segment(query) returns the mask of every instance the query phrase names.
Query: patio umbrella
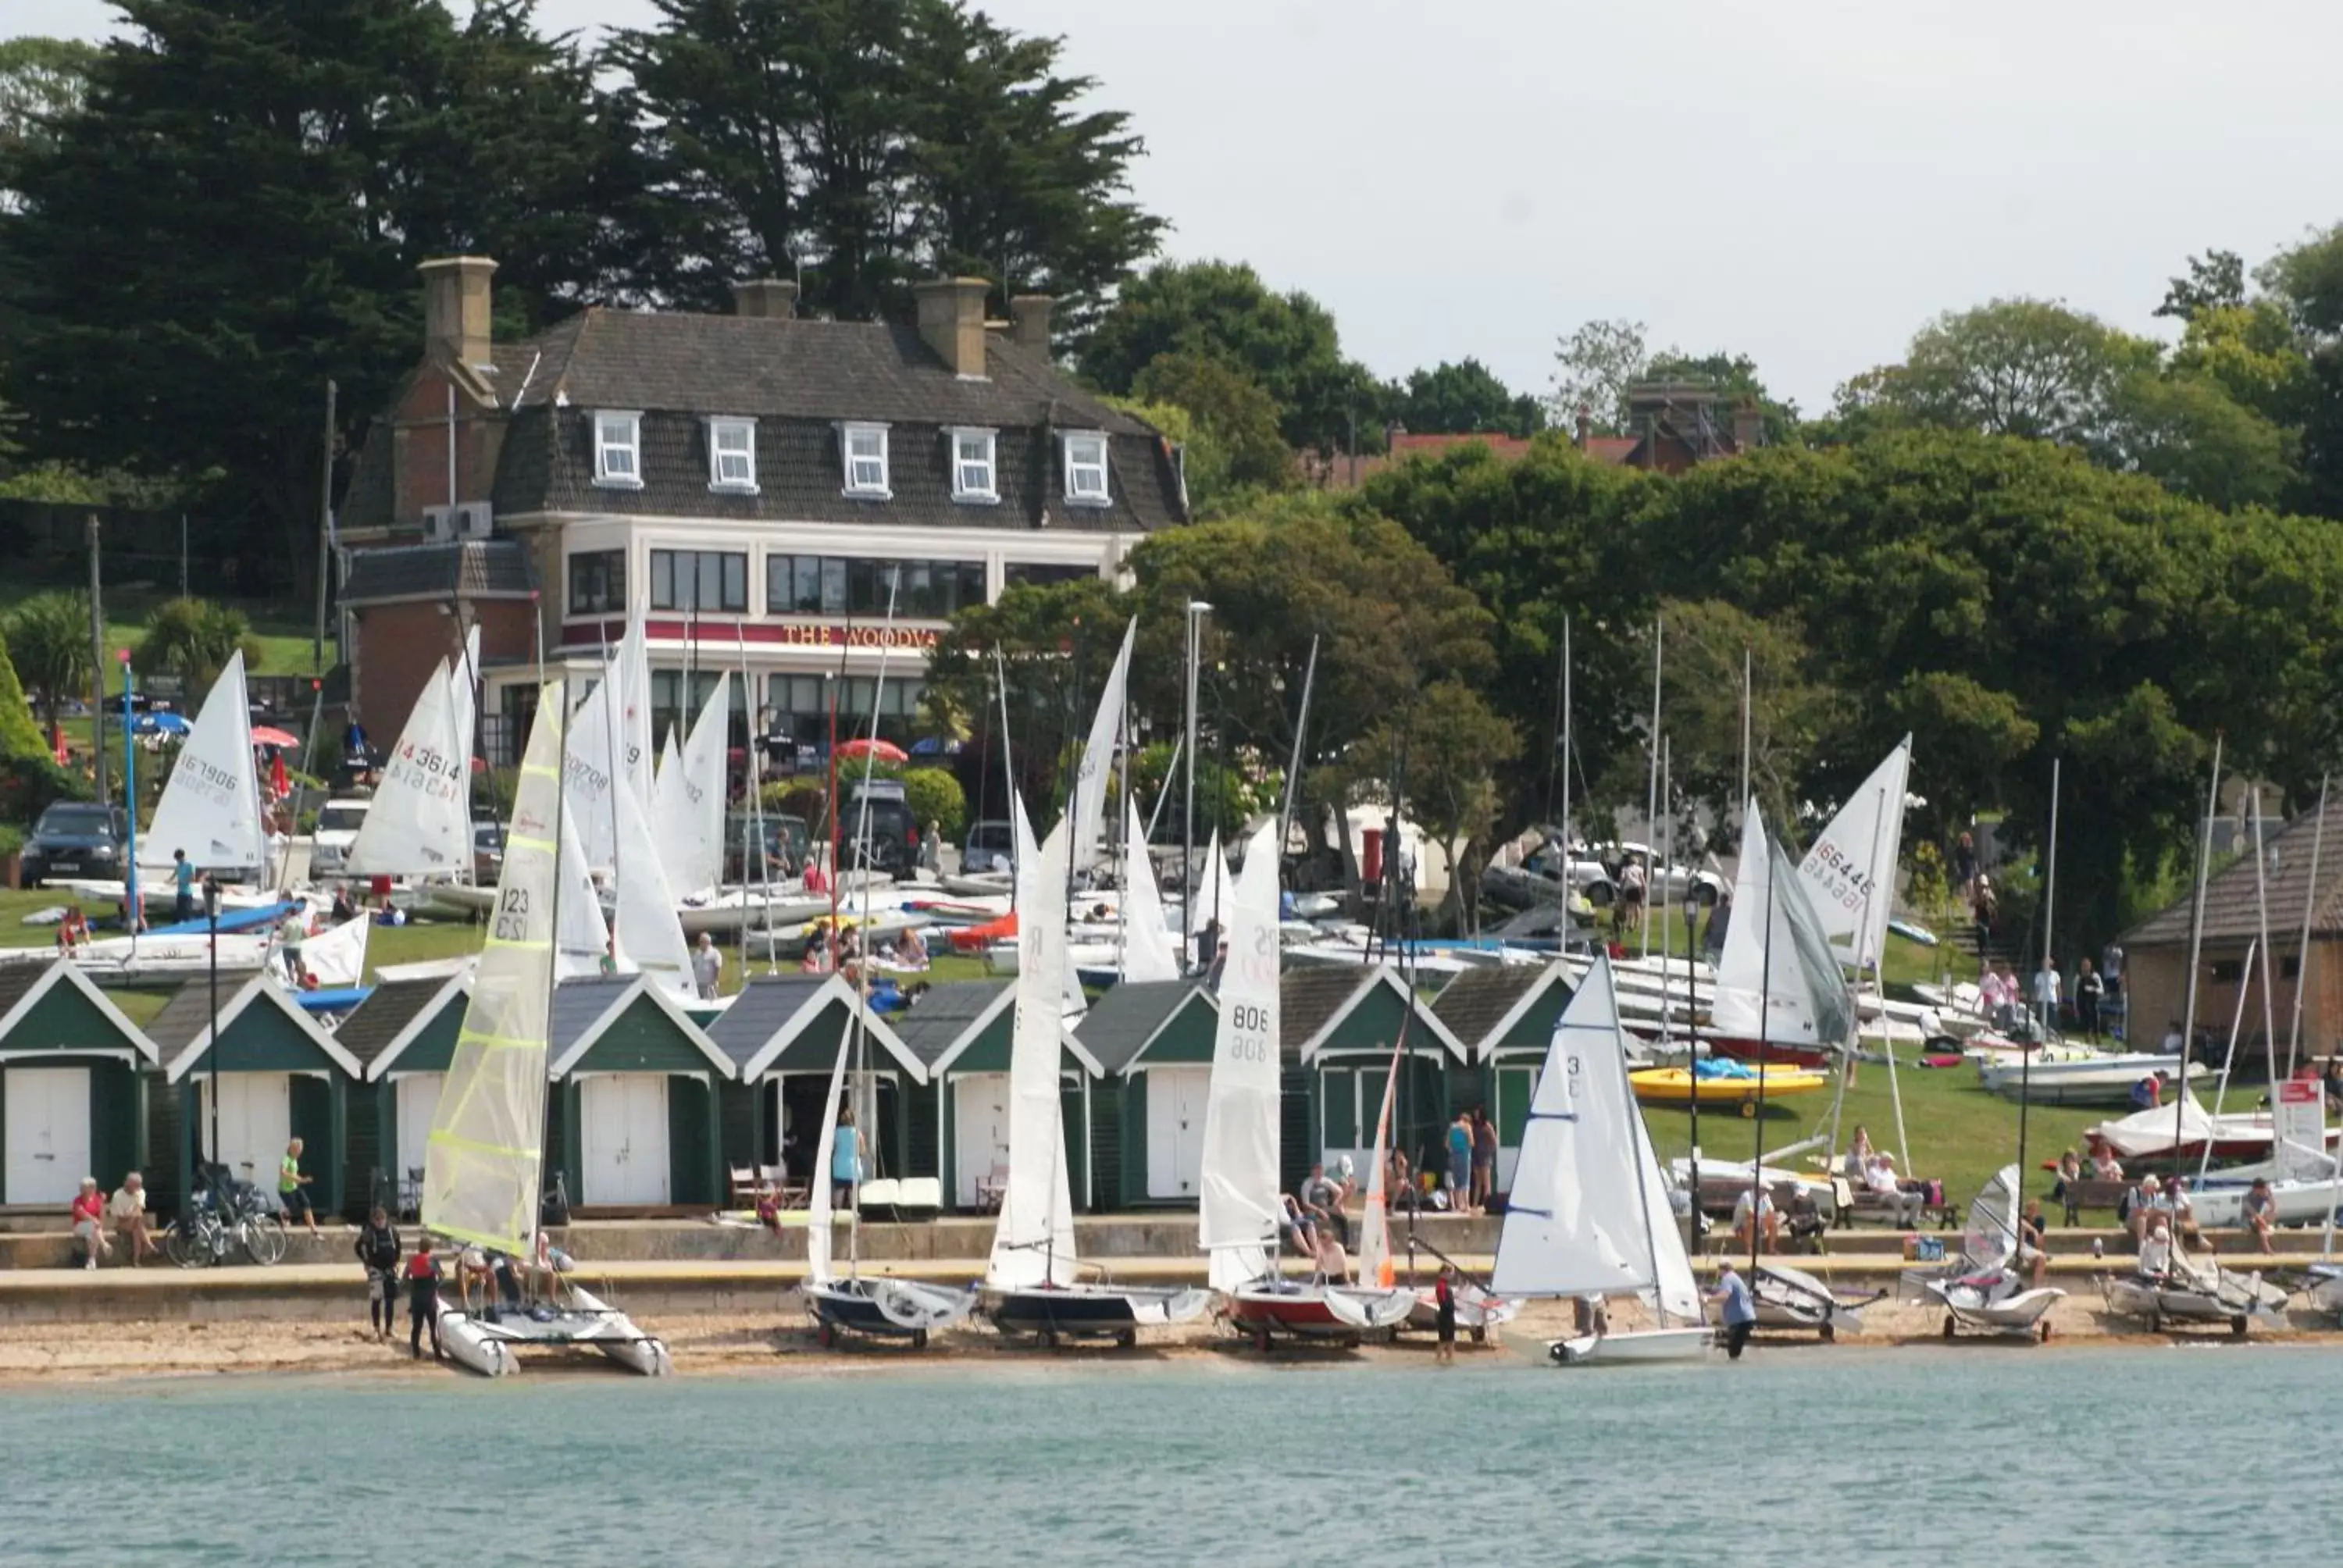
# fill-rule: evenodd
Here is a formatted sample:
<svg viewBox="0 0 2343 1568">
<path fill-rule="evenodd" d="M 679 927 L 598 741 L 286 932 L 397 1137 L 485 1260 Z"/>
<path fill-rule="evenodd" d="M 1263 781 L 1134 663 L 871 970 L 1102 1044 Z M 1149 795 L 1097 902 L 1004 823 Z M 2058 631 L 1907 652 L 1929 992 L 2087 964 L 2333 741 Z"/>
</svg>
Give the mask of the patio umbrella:
<svg viewBox="0 0 2343 1568">
<path fill-rule="evenodd" d="M 837 748 L 837 757 L 842 760 L 862 759 L 867 753 L 880 763 L 900 764 L 908 760 L 907 754 L 900 748 L 886 740 L 856 739 L 842 744 Z"/>
<path fill-rule="evenodd" d="M 138 716 L 132 726 L 134 733 L 145 735 L 161 734 L 177 736 L 185 735 L 191 727 L 189 721 L 177 712 L 167 710 L 155 710 Z"/>
<path fill-rule="evenodd" d="M 256 747 L 296 748 L 299 743 L 296 737 L 279 729 L 261 725 L 251 729 L 251 739 Z"/>
</svg>

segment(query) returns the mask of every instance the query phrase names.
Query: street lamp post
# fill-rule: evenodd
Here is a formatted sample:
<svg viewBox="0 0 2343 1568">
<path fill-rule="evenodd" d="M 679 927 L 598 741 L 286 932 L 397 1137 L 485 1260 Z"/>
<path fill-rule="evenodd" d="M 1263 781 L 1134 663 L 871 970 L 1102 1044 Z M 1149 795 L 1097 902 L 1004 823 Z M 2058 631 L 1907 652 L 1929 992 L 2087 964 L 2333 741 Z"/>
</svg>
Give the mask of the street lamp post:
<svg viewBox="0 0 2343 1568">
<path fill-rule="evenodd" d="M 206 875 L 203 893 L 208 936 L 209 1031 L 207 1050 L 210 1081 L 209 1132 L 212 1170 L 207 1184 L 211 1191 L 215 1212 L 225 1217 L 224 1196 L 219 1185 L 225 1181 L 224 1153 L 220 1142 L 220 1061 L 217 947 L 219 890 L 216 875 Z"/>
</svg>

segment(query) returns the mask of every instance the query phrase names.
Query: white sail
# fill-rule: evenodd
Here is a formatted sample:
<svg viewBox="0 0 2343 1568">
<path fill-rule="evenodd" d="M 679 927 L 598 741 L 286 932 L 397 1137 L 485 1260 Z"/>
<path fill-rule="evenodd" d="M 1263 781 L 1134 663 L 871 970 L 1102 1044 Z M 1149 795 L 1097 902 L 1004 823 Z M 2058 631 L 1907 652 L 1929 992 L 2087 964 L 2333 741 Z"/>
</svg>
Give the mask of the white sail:
<svg viewBox="0 0 2343 1568">
<path fill-rule="evenodd" d="M 647 628 L 639 601 L 630 609 L 627 633 L 620 645 L 616 664 L 616 733 L 618 769 L 635 789 L 638 800 L 654 800 L 652 713 L 650 696 L 650 671 Z"/>
<path fill-rule="evenodd" d="M 1126 705 L 1128 673 L 1136 628 L 1135 618 L 1129 625 L 1103 690 L 1078 769 L 1071 796 L 1072 868 L 1080 873 L 1097 862 L 1103 829 L 1106 789 Z"/>
<path fill-rule="evenodd" d="M 1382 1098 L 1369 1169 L 1358 1254 L 1358 1277 L 1363 1284 L 1388 1286 L 1392 1282 L 1385 1171 L 1397 1082 L 1402 1062 L 1401 1045 L 1395 1041 Z"/>
<path fill-rule="evenodd" d="M 606 667 L 602 682 L 582 700 L 570 722 L 565 777 L 570 817 L 588 867 L 612 868 L 616 852 L 616 828 L 613 787 L 622 771 L 615 736 L 617 707 L 613 671 Z"/>
<path fill-rule="evenodd" d="M 480 653 L 480 628 L 476 623 L 468 632 L 464 648 L 449 661 L 451 728 L 458 751 L 468 760 L 473 754 L 476 734 L 477 698 L 481 678 Z"/>
<path fill-rule="evenodd" d="M 1815 1049 L 1836 1046 L 1847 1040 L 1853 1010 L 1839 967 L 1799 878 L 1773 874 L 1785 855 L 1765 828 L 1754 797 L 1746 809 L 1731 918 L 1715 973 L 1711 1010 L 1711 1030 L 1720 1037 Z"/>
<path fill-rule="evenodd" d="M 1798 868 L 1798 876 L 1838 961 L 1848 966 L 1873 967 L 1878 963 L 1892 908 L 1911 756 L 1908 734 L 1850 797 L 1809 849 Z"/>
<path fill-rule="evenodd" d="M 1174 980 L 1182 972 L 1177 945 L 1166 921 L 1135 801 L 1126 799 L 1125 885 L 1121 904 L 1123 929 L 1122 980 L 1134 982 Z"/>
<path fill-rule="evenodd" d="M 1598 957 L 1559 1019 L 1530 1105 L 1489 1288 L 1501 1296 L 1578 1296 L 1643 1292 L 1655 1285 L 1647 1217 L 1637 1186 L 1641 1116 L 1628 1091 L 1614 979 L 1608 956 Z"/>
<path fill-rule="evenodd" d="M 1980 1191 L 1968 1210 L 1963 1241 L 1964 1257 L 1981 1272 L 2007 1267 L 2017 1254 L 2017 1239 L 2016 1226 L 2020 1185 L 2018 1169 L 2014 1163 L 2002 1168 Z"/>
<path fill-rule="evenodd" d="M 676 729 L 669 728 L 661 749 L 652 791 L 643 799 L 649 802 L 654 836 L 659 853 L 675 886 L 695 891 L 698 886 L 689 880 L 699 854 L 699 824 L 688 793 L 680 744 Z"/>
<path fill-rule="evenodd" d="M 558 861 L 561 879 L 558 924 L 555 935 L 557 970 L 563 980 L 602 974 L 620 966 L 614 962 L 608 929 L 577 829 L 578 814 L 573 804 L 564 814 Z"/>
<path fill-rule="evenodd" d="M 1641 1169 L 1635 1189 L 1641 1193 L 1653 1263 L 1655 1269 L 1657 1303 L 1670 1318 L 1697 1324 L 1704 1317 L 1700 1291 L 1641 1110 L 1631 1102 L 1629 1117 Z M 1652 1304 L 1654 1292 L 1644 1292 L 1645 1304 Z"/>
<path fill-rule="evenodd" d="M 171 867 L 175 850 L 184 849 L 192 864 L 204 870 L 258 869 L 266 864 L 243 653 L 240 648 L 231 655 L 185 739 L 149 827 L 139 836 L 140 866 L 153 870 Z"/>
<path fill-rule="evenodd" d="M 379 775 L 370 808 L 347 852 L 346 866 L 357 877 L 450 876 L 468 869 L 471 853 L 468 804 L 468 757 L 456 747 L 457 718 L 449 668 L 443 663 L 425 686 Z"/>
<path fill-rule="evenodd" d="M 1261 1278 L 1272 1267 L 1282 1213 L 1279 1155 L 1282 1087 L 1277 828 L 1272 821 L 1253 835 L 1228 914 L 1229 960 L 1222 972 L 1202 1155 L 1198 1243 L 1211 1254 L 1210 1281 L 1217 1290 L 1232 1291 Z"/>
<path fill-rule="evenodd" d="M 814 1157 L 809 1192 L 807 1251 L 809 1278 L 814 1284 L 827 1284 L 833 1279 L 832 1254 L 833 1199 L 831 1172 L 847 1066 L 856 1031 L 850 1029 L 841 1031 Z"/>
<path fill-rule="evenodd" d="M 625 873 L 615 881 L 614 953 L 620 967 L 639 970 L 679 1002 L 697 997 L 689 946 L 649 826 L 623 778 L 618 781 L 618 852 Z"/>
<path fill-rule="evenodd" d="M 1229 924 L 1229 911 L 1234 901 L 1233 883 L 1226 857 L 1222 848 L 1218 829 L 1212 829 L 1203 864 L 1204 874 L 1186 901 L 1184 922 L 1187 934 L 1192 940 L 1209 925 L 1217 921 L 1224 935 Z M 1212 955 L 1203 954 L 1203 962 L 1210 964 Z"/>
<path fill-rule="evenodd" d="M 1072 1283 L 1076 1261 L 1060 1087 L 1063 1030 L 1061 978 L 1065 968 L 1064 884 L 1068 874 L 1068 824 L 1061 820 L 1034 855 L 1021 858 L 1019 875 L 1020 965 L 1015 995 L 1010 1076 L 1009 1168 L 986 1276 L 990 1288 L 1010 1290 Z"/>
<path fill-rule="evenodd" d="M 542 688 L 521 768 L 497 896 L 463 1021 L 427 1143 L 421 1212 L 422 1226 L 438 1235 L 528 1257 L 538 1221 L 556 922 L 557 899 L 564 700 L 558 680 Z"/>
<path fill-rule="evenodd" d="M 357 986 L 363 978 L 372 919 L 362 913 L 323 933 L 307 939 L 301 947 L 301 966 L 321 989 L 336 989 Z"/>
<path fill-rule="evenodd" d="M 721 671 L 682 749 L 679 783 L 681 805 L 692 834 L 692 857 L 689 864 L 669 866 L 669 885 L 679 892 L 694 892 L 717 886 L 721 880 L 730 704 L 730 671 Z"/>
</svg>

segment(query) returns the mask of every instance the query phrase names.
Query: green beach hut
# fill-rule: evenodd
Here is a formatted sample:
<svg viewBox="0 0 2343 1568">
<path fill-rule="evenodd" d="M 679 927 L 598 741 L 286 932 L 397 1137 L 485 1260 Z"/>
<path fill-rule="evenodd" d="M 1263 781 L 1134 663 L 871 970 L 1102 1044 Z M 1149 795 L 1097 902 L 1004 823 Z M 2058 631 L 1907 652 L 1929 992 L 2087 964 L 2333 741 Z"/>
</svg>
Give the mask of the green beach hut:
<svg viewBox="0 0 2343 1568">
<path fill-rule="evenodd" d="M 141 1073 L 157 1060 L 156 1048 L 75 965 L 52 960 L 0 968 L 0 1205 L 62 1208 L 76 1194 L 81 1176 L 93 1175 L 109 1191 L 141 1160 L 144 1085 Z"/>
<path fill-rule="evenodd" d="M 1077 1036 L 1104 1074 L 1094 1100 L 1092 1157 L 1102 1208 L 1194 1207 L 1199 1191 L 1205 1109 L 1218 1015 L 1217 996 L 1196 980 L 1120 983 L 1103 994 L 1076 1028 Z"/>
<path fill-rule="evenodd" d="M 549 1168 L 560 1175 L 577 1208 L 638 1211 L 673 1207 L 715 1207 L 725 1197 L 720 1144 L 719 1087 L 736 1076 L 733 1060 L 661 989 L 643 975 L 613 975 L 573 980 L 556 988 L 549 1026 L 548 1072 L 552 1084 L 546 1142 Z"/>
<path fill-rule="evenodd" d="M 342 1021 L 334 1037 L 364 1067 L 364 1084 L 353 1090 L 347 1129 L 347 1185 L 352 1193 L 390 1206 L 397 1214 L 411 1217 L 417 1202 L 426 1144 L 469 998 L 469 974 L 384 982 Z"/>
<path fill-rule="evenodd" d="M 146 1028 L 159 1052 L 159 1081 L 148 1101 L 148 1159 L 152 1209 L 172 1213 L 193 1190 L 197 1158 L 212 1156 L 214 1083 L 217 1081 L 217 1157 L 232 1175 L 274 1191 L 277 1165 L 293 1136 L 304 1140 L 303 1169 L 315 1178 L 310 1201 L 320 1214 L 338 1213 L 367 1197 L 346 1189 L 345 1131 L 348 1093 L 364 1077 L 359 1062 L 302 1008 L 277 980 L 263 972 L 220 976 L 216 1038 L 208 977 L 186 982 Z"/>
<path fill-rule="evenodd" d="M 779 975 L 750 980 L 706 1031 L 734 1066 L 735 1079 L 721 1087 L 722 1148 L 728 1167 L 785 1167 L 792 1181 L 809 1181 L 828 1091 L 841 1044 L 850 1037 L 858 1003 L 856 992 L 841 977 Z M 933 1175 L 933 1126 L 921 1126 L 926 1068 L 892 1029 L 889 1015 L 868 1012 L 865 1045 L 853 1067 L 870 1072 L 868 1093 L 876 1096 L 875 1177 Z"/>
<path fill-rule="evenodd" d="M 932 986 L 893 1020 L 895 1030 L 910 1050 L 924 1062 L 938 1130 L 937 1162 L 947 1206 L 957 1212 L 979 1211 L 997 1205 L 999 1186 L 1006 1175 L 1010 1061 L 1014 1025 L 1015 985 L 967 980 Z M 1090 1137 L 1100 1067 L 1070 1028 L 1061 1032 L 1061 1101 L 1072 1205 L 1092 1211 L 1100 1206 Z"/>
<path fill-rule="evenodd" d="M 1432 1011 L 1463 1042 L 1475 1067 L 1476 1098 L 1486 1106 L 1499 1131 L 1500 1147 L 1495 1174 L 1497 1191 L 1509 1190 L 1531 1100 L 1556 1023 L 1572 993 L 1565 965 L 1556 962 L 1542 967 L 1504 965 L 1469 969 L 1453 978 L 1432 1002 Z"/>
<path fill-rule="evenodd" d="M 1289 1077 L 1281 1174 L 1291 1191 L 1316 1159 L 1333 1166 L 1347 1157 L 1363 1186 L 1393 1052 L 1405 1029 L 1406 1057 L 1395 1103 L 1393 1140 L 1421 1171 L 1425 1151 L 1438 1148 L 1443 1126 L 1458 1107 L 1454 1079 L 1469 1076 L 1471 1065 L 1464 1045 L 1390 965 L 1380 965 L 1306 967 L 1287 970 L 1281 982 L 1282 1051 Z"/>
</svg>

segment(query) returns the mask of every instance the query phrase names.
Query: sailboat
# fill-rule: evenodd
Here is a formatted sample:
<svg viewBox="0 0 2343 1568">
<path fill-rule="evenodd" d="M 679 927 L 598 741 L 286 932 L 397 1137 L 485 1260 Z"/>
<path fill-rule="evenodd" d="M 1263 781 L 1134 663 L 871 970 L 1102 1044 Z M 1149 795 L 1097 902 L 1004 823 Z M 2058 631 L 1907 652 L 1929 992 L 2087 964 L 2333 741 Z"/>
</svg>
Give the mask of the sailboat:
<svg viewBox="0 0 2343 1568">
<path fill-rule="evenodd" d="M 1824 925 L 1796 876 L 1775 873 L 1788 857 L 1765 826 L 1754 796 L 1746 805 L 1731 920 L 1716 970 L 1710 1016 L 1711 1048 L 1728 1056 L 1809 1069 L 1819 1068 L 1849 1040 L 1854 1019 L 1851 1000 Z"/>
<path fill-rule="evenodd" d="M 464 1244 L 503 1253 L 524 1269 L 536 1258 L 547 1084 L 547 1052 L 563 905 L 574 898 L 575 839 L 568 833 L 560 779 L 565 709 L 561 682 L 544 685 L 519 774 L 512 823 L 489 930 L 426 1148 L 421 1217 L 425 1230 Z M 517 1372 L 521 1345 L 590 1345 L 629 1369 L 654 1376 L 672 1371 L 666 1346 L 587 1291 L 571 1284 L 558 1300 L 516 1312 L 491 1305 L 477 1314 L 440 1303 L 439 1343 L 459 1365 L 492 1377 Z"/>
<path fill-rule="evenodd" d="M 1968 1209 L 1960 1257 L 1940 1269 L 1906 1271 L 1901 1280 L 1906 1301 L 1941 1304 L 1946 1312 L 1942 1335 L 1950 1340 L 1960 1328 L 2002 1335 L 2050 1337 L 2044 1315 L 2066 1292 L 2055 1287 L 2029 1288 L 2016 1266 L 2018 1250 L 2019 1167 L 2015 1162 L 2002 1168 L 1986 1185 Z"/>
<path fill-rule="evenodd" d="M 1065 889 L 1069 873 L 1069 822 L 1061 819 L 1036 853 L 1020 853 L 1017 867 L 1021 956 L 1016 982 L 1010 1075 L 1009 1167 L 985 1280 L 991 1322 L 1004 1334 L 1032 1336 L 1046 1348 L 1066 1338 L 1107 1338 L 1126 1346 L 1135 1343 L 1138 1328 L 1191 1321 L 1210 1305 L 1209 1292 L 1197 1290 L 1119 1286 L 1105 1279 L 1079 1282 L 1059 1082 L 1065 1011 Z"/>
<path fill-rule="evenodd" d="M 1222 970 L 1201 1167 L 1199 1243 L 1210 1256 L 1210 1283 L 1224 1297 L 1229 1323 L 1264 1351 L 1275 1334 L 1357 1342 L 1365 1332 L 1390 1330 L 1407 1321 L 1415 1293 L 1373 1279 L 1356 1287 L 1330 1282 L 1320 1273 L 1306 1279 L 1288 1278 L 1280 1266 L 1278 1254 L 1283 1210 L 1279 1172 L 1282 1088 L 1278 822 L 1273 818 L 1252 837 L 1228 910 L 1229 957 Z"/>
<path fill-rule="evenodd" d="M 444 660 L 420 693 L 393 749 L 381 769 L 370 808 L 345 856 L 344 868 L 354 878 L 468 876 L 472 863 L 469 750 L 457 728 L 467 707 L 456 689 L 461 678 Z"/>
<path fill-rule="evenodd" d="M 1590 1298 L 1637 1293 L 1657 1312 L 1654 1329 L 1614 1332 L 1607 1327 L 1549 1344 L 1549 1359 L 1564 1365 L 1681 1360 L 1700 1356 L 1712 1342 L 1690 1264 L 1643 1121 L 1627 1082 L 1624 1040 L 1608 956 L 1598 958 L 1558 1020 L 1530 1106 L 1491 1281 L 1492 1290 L 1505 1297 Z"/>
</svg>

